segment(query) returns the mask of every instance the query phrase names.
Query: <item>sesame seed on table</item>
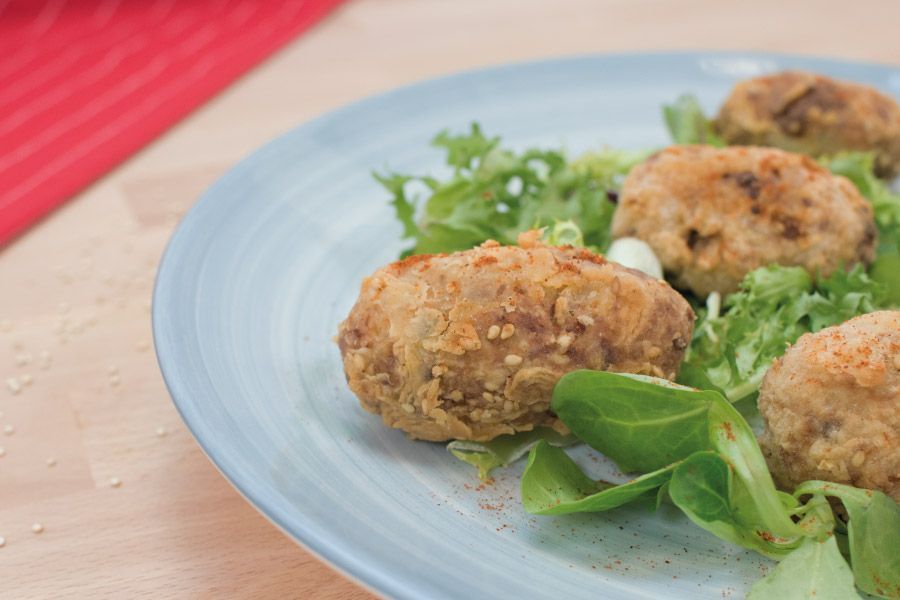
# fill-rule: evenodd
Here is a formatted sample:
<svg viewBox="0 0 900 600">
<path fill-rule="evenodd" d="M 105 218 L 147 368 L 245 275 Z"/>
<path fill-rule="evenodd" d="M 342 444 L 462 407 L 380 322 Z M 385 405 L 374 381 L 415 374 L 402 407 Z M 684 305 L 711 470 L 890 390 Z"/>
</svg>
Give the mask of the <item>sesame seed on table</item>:
<svg viewBox="0 0 900 600">
<path fill-rule="evenodd" d="M 490 64 L 585 53 L 708 48 L 791 52 L 896 63 L 900 48 L 895 29 L 900 19 L 900 4 L 874 1 L 849 5 L 835 0 L 759 1 L 752 6 L 699 0 L 670 3 L 603 0 L 506 0 L 445 2 L 414 0 L 349 0 L 329 17 L 0 252 L 0 574 L 4 582 L 0 597 L 137 597 L 372 598 L 371 594 L 325 565 L 285 536 L 249 505 L 212 466 L 186 430 L 168 396 L 151 347 L 150 300 L 156 265 L 178 219 L 209 184 L 255 148 L 307 119 L 361 97 L 427 77 Z M 515 335 L 513 324 L 497 323 L 486 336 L 499 345 Z M 572 343 L 565 335 L 557 340 L 560 347 Z M 508 353 L 508 365 L 523 359 Z"/>
</svg>

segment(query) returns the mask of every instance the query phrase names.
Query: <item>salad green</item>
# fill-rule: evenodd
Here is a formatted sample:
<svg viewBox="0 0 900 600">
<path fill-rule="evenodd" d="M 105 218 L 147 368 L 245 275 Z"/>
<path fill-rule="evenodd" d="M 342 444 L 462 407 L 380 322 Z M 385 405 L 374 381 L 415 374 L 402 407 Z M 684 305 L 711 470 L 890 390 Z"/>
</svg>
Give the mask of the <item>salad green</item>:
<svg viewBox="0 0 900 600">
<path fill-rule="evenodd" d="M 900 597 L 900 558 L 890 550 L 900 538 L 900 507 L 883 493 L 812 480 L 799 486 L 792 495 L 776 490 L 752 430 L 730 402 L 716 391 L 685 388 L 660 379 L 595 371 L 575 371 L 564 376 L 554 391 L 552 408 L 577 436 L 627 470 L 635 464 L 644 475 L 619 486 L 591 480 L 563 450 L 539 442 L 531 451 L 521 483 L 522 504 L 528 512 L 545 515 L 611 510 L 623 504 L 663 493 L 697 525 L 725 540 L 787 563 L 754 586 L 750 597 L 804 597 L 814 588 L 819 598 L 845 598 L 854 585 L 865 592 L 887 598 Z M 834 515 L 826 497 L 839 498 L 850 517 L 846 529 Z M 798 564 L 811 571 L 808 579 L 786 576 Z M 677 423 L 694 432 L 702 429 L 703 435 L 672 435 Z M 841 555 L 838 538 L 844 539 L 852 570 Z M 653 439 L 656 449 L 648 453 L 646 439 Z"/>
<path fill-rule="evenodd" d="M 564 376 L 554 389 L 552 409 L 577 437 L 615 462 L 623 472 L 649 472 L 663 469 L 700 453 L 715 449 L 740 477 L 740 483 L 744 486 L 742 511 L 760 516 L 754 526 L 772 536 L 790 537 L 798 534 L 796 526 L 781 514 L 782 504 L 752 431 L 737 411 L 717 392 L 710 390 L 696 390 L 651 377 L 619 374 L 597 371 L 574 371 Z M 678 478 L 674 474 L 669 490 L 670 495 L 675 493 Z M 523 495 L 529 476 L 527 469 L 523 479 Z M 740 544 L 756 549 L 760 541 L 754 539 L 752 545 Z M 684 470 L 679 477 L 687 477 L 690 473 Z M 645 443 L 652 438 L 653 444 Z"/>
<path fill-rule="evenodd" d="M 577 443 L 577 439 L 571 435 L 563 435 L 548 427 L 538 427 L 533 430 L 516 434 L 499 436 L 487 442 L 476 442 L 464 440 L 455 440 L 449 443 L 447 448 L 455 457 L 474 466 L 478 469 L 479 479 L 487 480 L 492 470 L 496 468 L 506 466 L 524 456 L 535 445 L 542 442 L 558 447 L 568 446 Z"/>
<path fill-rule="evenodd" d="M 574 372 L 582 375 L 565 375 L 554 388 L 552 407 L 554 412 L 578 438 L 613 460 L 623 472 L 650 472 L 664 467 L 694 452 L 708 447 L 708 414 L 711 398 L 716 392 L 696 392 L 688 388 L 668 386 L 647 386 L 640 376 L 610 378 L 600 372 Z M 583 395 L 592 391 L 599 381 L 604 381 L 608 398 L 602 403 L 587 403 L 580 401 Z M 641 396 L 641 405 L 636 405 L 632 399 Z M 654 444 L 641 444 L 646 439 L 655 439 Z"/>
<path fill-rule="evenodd" d="M 849 551 L 853 559 L 853 573 L 859 587 L 876 595 L 893 598 L 900 598 L 900 554 L 896 550 L 900 526 L 900 505 L 881 492 L 859 489 L 851 486 L 822 481 L 809 481 L 800 485 L 795 491 L 795 496 L 810 494 L 838 499 L 849 515 L 849 522 L 846 533 L 849 538 Z"/>
<path fill-rule="evenodd" d="M 526 469 L 529 485 L 528 493 L 522 493 L 523 506 L 527 512 L 542 515 L 555 515 L 579 512 L 595 512 L 606 511 L 637 500 L 650 494 L 655 498 L 659 489 L 671 479 L 674 464 L 639 477 L 625 484 L 617 485 L 590 479 L 563 450 L 540 441 L 530 453 Z"/>
<path fill-rule="evenodd" d="M 860 598 L 854 587 L 853 574 L 840 552 L 835 538 L 831 536 L 822 541 L 811 537 L 805 539 L 800 546 L 780 562 L 768 576 L 758 581 L 751 588 L 746 600 L 770 600 L 774 598 L 781 600 L 807 600 L 811 598 Z M 804 573 L 803 577 L 797 577 L 798 573 Z"/>
<path fill-rule="evenodd" d="M 712 121 L 706 117 L 698 99 L 692 94 L 682 94 L 673 104 L 665 104 L 662 109 L 664 121 L 675 144 L 706 144 L 718 147 L 726 146 L 725 142 L 716 134 Z"/>
<path fill-rule="evenodd" d="M 403 237 L 413 243 L 403 254 L 451 252 L 470 248 L 492 238 L 503 244 L 515 244 L 519 233 L 538 227 L 550 226 L 559 221 L 570 220 L 581 233 L 584 245 L 603 252 L 610 243 L 610 225 L 615 206 L 613 199 L 622 179 L 633 166 L 644 159 L 648 153 L 622 150 L 605 150 L 584 155 L 572 162 L 560 151 L 531 149 L 520 152 L 501 147 L 499 137 L 486 137 L 478 124 L 472 124 L 469 133 L 458 135 L 442 132 L 434 138 L 433 145 L 444 150 L 453 174 L 446 182 L 430 176 L 415 176 L 392 173 L 375 174 L 376 179 L 391 193 L 396 216 L 404 228 Z"/>
</svg>

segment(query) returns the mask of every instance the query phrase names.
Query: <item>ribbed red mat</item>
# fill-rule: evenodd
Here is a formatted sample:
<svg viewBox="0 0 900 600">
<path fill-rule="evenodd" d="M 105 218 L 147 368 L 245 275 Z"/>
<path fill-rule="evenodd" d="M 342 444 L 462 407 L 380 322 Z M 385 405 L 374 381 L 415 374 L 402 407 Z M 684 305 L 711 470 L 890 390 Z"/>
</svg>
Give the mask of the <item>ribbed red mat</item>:
<svg viewBox="0 0 900 600">
<path fill-rule="evenodd" d="M 143 146 L 246 71 L 321 18 L 342 0 L 49 0 L 0 0 L 0 248 L 17 234 Z"/>
</svg>

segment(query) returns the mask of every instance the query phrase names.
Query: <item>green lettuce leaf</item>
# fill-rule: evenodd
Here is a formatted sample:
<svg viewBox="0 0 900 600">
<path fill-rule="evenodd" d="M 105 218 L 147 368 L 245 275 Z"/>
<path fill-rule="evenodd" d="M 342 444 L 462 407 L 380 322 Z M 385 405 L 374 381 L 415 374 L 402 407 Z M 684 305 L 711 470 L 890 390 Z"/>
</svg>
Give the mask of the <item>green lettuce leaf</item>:
<svg viewBox="0 0 900 600">
<path fill-rule="evenodd" d="M 654 385 L 630 376 L 599 371 L 577 370 L 564 375 L 555 386 L 551 405 L 554 412 L 578 438 L 614 461 L 623 472 L 651 472 L 665 467 L 697 451 L 709 448 L 708 411 L 714 392 Z"/>
<path fill-rule="evenodd" d="M 822 481 L 808 481 L 795 488 L 794 496 L 800 497 L 811 493 L 834 497 L 840 500 L 849 516 L 848 531 L 850 556 L 854 578 L 857 586 L 865 592 L 884 598 L 900 598 L 900 553 L 897 549 L 900 542 L 900 505 L 880 491 L 865 490 L 846 485 Z"/>
<path fill-rule="evenodd" d="M 822 541 L 809 537 L 783 560 L 764 578 L 755 583 L 747 596 L 747 600 L 806 600 L 813 598 L 820 600 L 846 600 L 860 597 L 854 587 L 853 574 L 841 555 L 835 537 L 829 537 Z"/>
<path fill-rule="evenodd" d="M 886 304 L 895 307 L 900 307 L 900 253 L 885 253 L 876 258 L 869 271 L 872 280 L 884 286 Z"/>
<path fill-rule="evenodd" d="M 673 142 L 677 144 L 706 144 L 721 147 L 727 145 L 716 133 L 712 121 L 706 117 L 696 96 L 689 94 L 684 94 L 672 103 L 663 105 L 663 117 Z"/>
<path fill-rule="evenodd" d="M 793 550 L 793 545 L 800 543 L 795 539 L 782 541 L 770 534 L 759 536 L 761 516 L 748 483 L 734 476 L 734 468 L 716 451 L 701 451 L 693 454 L 677 465 L 672 475 L 668 491 L 670 498 L 695 524 L 723 539 L 773 558 L 779 558 Z M 779 507 L 778 512 L 785 516 L 783 508 Z M 770 495 L 776 499 L 773 486 Z"/>
<path fill-rule="evenodd" d="M 548 427 L 538 427 L 530 431 L 509 435 L 504 435 L 487 442 L 477 442 L 462 440 L 455 440 L 449 443 L 447 448 L 455 457 L 474 466 L 478 469 L 479 478 L 486 481 L 490 476 L 490 472 L 495 468 L 507 466 L 522 457 L 534 446 L 540 442 L 544 442 L 552 446 L 564 447 L 578 442 L 573 435 L 563 435 Z"/>
<path fill-rule="evenodd" d="M 521 495 L 524 509 L 530 514 L 555 515 L 579 512 L 597 512 L 606 511 L 643 498 L 652 495 L 655 503 L 658 489 L 669 481 L 675 465 L 663 468 L 620 485 L 589 479 L 563 449 L 552 447 L 542 440 L 530 452 L 527 466 L 521 481 Z"/>
<path fill-rule="evenodd" d="M 632 166 L 645 158 L 647 153 L 609 149 L 587 154 L 572 162 L 560 151 L 534 149 L 518 152 L 501 147 L 499 138 L 485 136 L 478 124 L 473 124 L 469 132 L 458 135 L 444 131 L 434 137 L 433 144 L 445 151 L 447 165 L 452 168 L 452 176 L 441 180 L 433 177 L 391 173 L 375 173 L 375 177 L 391 195 L 395 213 L 403 228 L 403 236 L 413 243 L 403 254 L 451 252 L 470 248 L 491 238 L 503 244 L 515 244 L 519 233 L 538 227 L 548 227 L 562 221 L 571 221 L 581 232 L 584 245 L 601 252 L 610 244 L 610 225 L 615 205 L 610 197 Z"/>
<path fill-rule="evenodd" d="M 721 394 L 712 390 L 698 390 L 684 387 L 659 378 L 599 371 L 579 370 L 564 375 L 554 389 L 552 409 L 577 437 L 616 462 L 623 471 L 650 472 L 665 468 L 679 461 L 688 461 L 698 453 L 713 451 L 725 461 L 737 476 L 739 497 L 744 500 L 736 506 L 736 513 L 745 517 L 738 531 L 727 539 L 773 556 L 793 546 L 802 531 L 791 521 L 782 498 L 776 490 L 755 437 L 747 422 Z M 668 490 L 677 505 L 674 479 Z M 710 458 L 695 458 L 696 464 L 709 465 Z M 731 498 L 730 479 L 726 487 Z M 717 525 L 710 525 L 715 534 Z"/>
<path fill-rule="evenodd" d="M 653 377 L 584 370 L 566 374 L 555 387 L 552 409 L 577 436 L 618 463 L 649 472 L 618 486 L 588 477 L 565 452 L 542 442 L 532 448 L 521 485 L 522 503 L 528 513 L 545 515 L 603 511 L 638 501 L 657 506 L 666 497 L 700 527 L 725 540 L 784 562 L 751 590 L 750 598 L 857 598 L 856 588 L 886 598 L 900 598 L 900 555 L 893 550 L 900 535 L 900 506 L 883 493 L 814 480 L 799 485 L 793 495 L 776 490 L 755 436 L 746 421 L 717 390 L 695 390 Z M 850 517 L 847 525 L 835 518 L 828 496 L 840 499 Z M 777 277 L 769 283 L 789 290 L 803 282 Z M 851 570 L 841 552 L 850 556 Z"/>
</svg>

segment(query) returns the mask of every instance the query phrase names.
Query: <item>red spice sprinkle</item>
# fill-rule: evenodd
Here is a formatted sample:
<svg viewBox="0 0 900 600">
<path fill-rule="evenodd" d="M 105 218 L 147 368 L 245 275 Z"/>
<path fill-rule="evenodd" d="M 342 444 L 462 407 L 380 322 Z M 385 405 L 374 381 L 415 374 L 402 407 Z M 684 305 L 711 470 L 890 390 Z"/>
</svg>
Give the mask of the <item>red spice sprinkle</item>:
<svg viewBox="0 0 900 600">
<path fill-rule="evenodd" d="M 731 423 L 726 421 L 722 424 L 726 434 L 726 437 L 731 441 L 736 441 L 732 428 Z"/>
<path fill-rule="evenodd" d="M 491 486 L 495 483 L 495 479 L 494 478 L 490 478 L 488 479 L 483 481 L 476 489 L 478 491 L 483 491 L 487 486 Z"/>
<path fill-rule="evenodd" d="M 787 541 L 785 538 L 778 537 L 767 531 L 757 530 L 756 534 L 765 540 L 771 542 L 779 543 L 783 543 Z"/>
<path fill-rule="evenodd" d="M 758 531 L 755 533 L 767 541 L 771 542 L 774 541 L 774 537 L 771 533 L 764 531 Z"/>
<path fill-rule="evenodd" d="M 440 253 L 438 254 L 423 254 L 410 256 L 400 261 L 393 263 L 386 268 L 387 270 L 396 271 L 402 271 L 420 263 L 427 263 L 436 258 L 442 258 L 448 255 L 444 253 Z"/>
<path fill-rule="evenodd" d="M 487 255 L 481 255 L 470 264 L 475 267 L 481 267 L 498 262 L 498 260 L 495 256 Z"/>
</svg>

